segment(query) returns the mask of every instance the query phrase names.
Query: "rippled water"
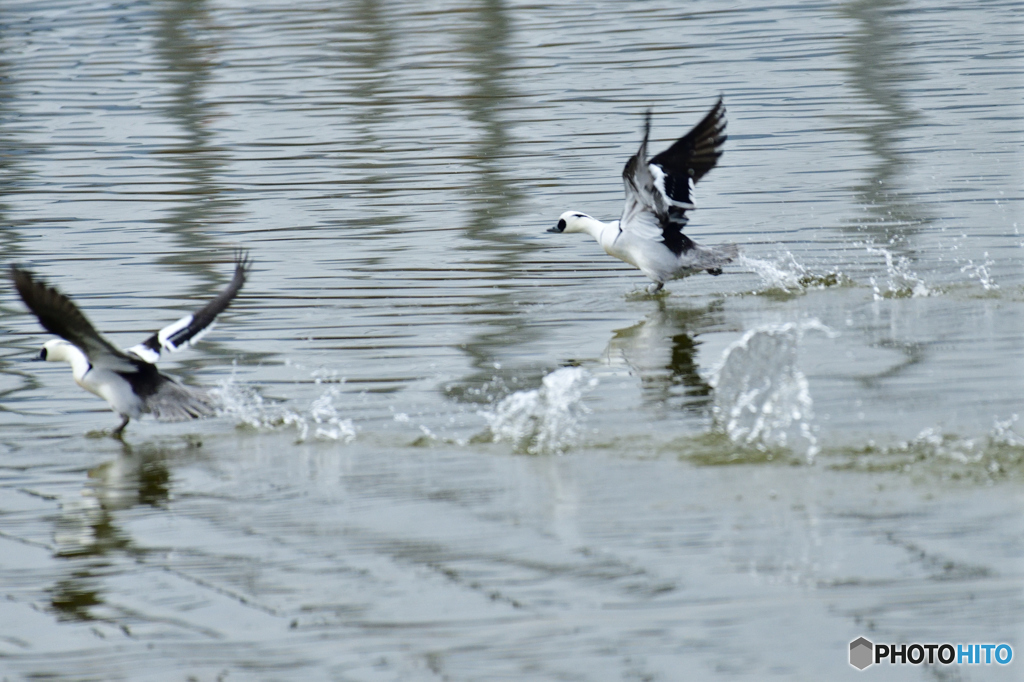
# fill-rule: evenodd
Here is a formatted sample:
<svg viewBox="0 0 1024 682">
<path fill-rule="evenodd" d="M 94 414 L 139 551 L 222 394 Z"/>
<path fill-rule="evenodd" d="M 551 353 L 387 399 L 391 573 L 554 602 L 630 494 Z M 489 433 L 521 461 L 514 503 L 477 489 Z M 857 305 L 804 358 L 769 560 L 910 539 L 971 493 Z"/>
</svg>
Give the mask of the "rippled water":
<svg viewBox="0 0 1024 682">
<path fill-rule="evenodd" d="M 229 280 L 233 248 L 249 248 L 257 266 L 242 296 L 198 347 L 166 362 L 168 372 L 217 389 L 222 416 L 193 424 L 131 423 L 124 444 L 101 435 L 118 421 L 100 400 L 75 387 L 66 366 L 29 362 L 46 336 L 7 285 L 0 299 L 0 677 L 75 679 L 836 679 L 860 674 L 846 663 L 850 640 L 1004 642 L 1024 648 L 1022 485 L 1024 478 L 1024 237 L 1021 233 L 1024 16 L 1018 3 L 665 3 L 501 3 L 159 1 L 119 3 L 5 1 L 0 7 L 0 251 L 73 295 L 96 325 L 125 347 L 190 310 Z M 720 277 L 695 276 L 651 297 L 643 277 L 583 236 L 544 233 L 567 208 L 612 220 L 622 208 L 621 166 L 638 145 L 643 112 L 651 107 L 657 149 L 686 131 L 721 94 L 729 110 L 729 140 L 721 164 L 700 183 L 689 233 L 701 243 L 739 243 L 744 257 Z M 1017 679 L 1020 662 L 1004 667 L 890 667 L 886 679 Z"/>
</svg>

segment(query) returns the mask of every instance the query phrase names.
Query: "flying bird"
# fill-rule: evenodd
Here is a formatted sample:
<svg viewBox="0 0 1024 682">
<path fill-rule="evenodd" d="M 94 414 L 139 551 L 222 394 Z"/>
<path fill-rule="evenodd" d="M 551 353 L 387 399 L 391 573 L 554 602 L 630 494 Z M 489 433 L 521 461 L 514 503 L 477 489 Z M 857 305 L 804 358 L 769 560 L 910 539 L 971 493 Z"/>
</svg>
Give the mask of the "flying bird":
<svg viewBox="0 0 1024 682">
<path fill-rule="evenodd" d="M 201 389 L 186 386 L 157 370 L 155 364 L 164 352 L 172 352 L 193 345 L 212 328 L 216 317 L 226 309 L 241 290 L 251 269 L 251 261 L 246 253 L 240 251 L 236 257 L 234 275 L 229 285 L 196 313 L 188 315 L 156 332 L 142 342 L 126 350 L 119 350 L 100 334 L 77 306 L 57 289 L 36 278 L 31 272 L 11 266 L 10 275 L 21 298 L 46 330 L 62 338 L 47 340 L 39 354 L 39 360 L 70 363 L 75 381 L 78 385 L 106 400 L 123 421 L 111 434 L 120 437 L 131 419 L 148 413 L 161 420 L 178 421 L 208 416 L 215 411 L 209 395 Z"/>
<path fill-rule="evenodd" d="M 714 275 L 721 274 L 723 266 L 733 261 L 739 249 L 733 244 L 716 247 L 700 246 L 682 232 L 688 221 L 686 211 L 696 208 L 692 196 L 695 184 L 716 165 L 726 140 L 726 111 L 721 97 L 701 122 L 667 149 L 648 160 L 647 149 L 652 113 L 646 113 L 643 141 L 638 151 L 626 164 L 622 174 L 625 187 L 625 205 L 619 220 L 605 223 L 581 212 L 569 211 L 562 214 L 556 226 L 547 231 L 555 233 L 584 232 L 594 237 L 607 253 L 636 267 L 654 282 L 651 293 L 661 290 L 667 281 L 704 271 Z"/>
</svg>

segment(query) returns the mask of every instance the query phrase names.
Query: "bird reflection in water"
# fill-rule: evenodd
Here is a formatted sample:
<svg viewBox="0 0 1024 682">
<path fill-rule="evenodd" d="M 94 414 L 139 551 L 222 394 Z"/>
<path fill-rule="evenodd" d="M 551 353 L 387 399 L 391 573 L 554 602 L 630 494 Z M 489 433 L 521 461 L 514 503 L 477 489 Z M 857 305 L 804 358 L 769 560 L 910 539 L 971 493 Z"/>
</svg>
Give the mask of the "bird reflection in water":
<svg viewBox="0 0 1024 682">
<path fill-rule="evenodd" d="M 695 358 L 700 344 L 699 333 L 713 326 L 721 326 L 721 301 L 716 301 L 703 308 L 670 308 L 662 298 L 656 302 L 659 308 L 634 326 L 614 331 L 603 356 L 610 365 L 625 364 L 633 374 L 640 378 L 644 403 L 649 405 L 656 404 L 671 408 L 676 407 L 687 410 L 702 411 L 708 407 L 711 401 L 712 388 L 701 375 Z"/>
<path fill-rule="evenodd" d="M 171 458 L 181 454 L 181 446 L 172 448 L 150 444 L 134 448 L 123 442 L 118 456 L 91 469 L 88 482 L 79 496 L 64 500 L 54 529 L 54 556 L 67 561 L 67 572 L 48 589 L 51 607 L 59 619 L 81 621 L 108 620 L 116 614 L 106 614 L 103 585 L 106 576 L 118 570 L 113 567 L 119 557 L 137 557 L 144 553 L 118 525 L 118 513 L 140 505 L 164 509 L 170 497 L 171 479 L 168 463 Z M 190 442 L 186 447 L 191 450 L 200 444 Z"/>
</svg>

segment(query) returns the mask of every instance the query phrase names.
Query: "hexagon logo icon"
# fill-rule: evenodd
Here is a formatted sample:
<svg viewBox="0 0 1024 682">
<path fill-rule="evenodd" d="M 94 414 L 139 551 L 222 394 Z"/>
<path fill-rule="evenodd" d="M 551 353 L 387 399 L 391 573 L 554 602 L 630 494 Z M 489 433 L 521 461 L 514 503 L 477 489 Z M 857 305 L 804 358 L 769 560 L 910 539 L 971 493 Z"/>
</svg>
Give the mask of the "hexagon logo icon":
<svg viewBox="0 0 1024 682">
<path fill-rule="evenodd" d="M 873 643 L 862 636 L 850 643 L 849 663 L 859 670 L 863 670 L 873 663 Z"/>
</svg>

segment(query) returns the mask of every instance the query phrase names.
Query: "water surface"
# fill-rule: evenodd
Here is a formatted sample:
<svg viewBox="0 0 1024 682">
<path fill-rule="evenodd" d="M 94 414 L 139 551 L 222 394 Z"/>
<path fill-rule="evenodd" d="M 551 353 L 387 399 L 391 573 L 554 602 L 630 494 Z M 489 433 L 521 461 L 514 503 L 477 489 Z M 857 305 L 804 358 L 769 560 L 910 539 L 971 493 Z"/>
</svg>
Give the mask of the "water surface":
<svg viewBox="0 0 1024 682">
<path fill-rule="evenodd" d="M 10 679 L 681 679 L 841 679 L 859 674 L 846 663 L 848 642 L 862 635 L 877 642 L 1007 642 L 1021 652 L 1024 318 L 1021 11 L 1017 3 L 738 3 L 561 3 L 263 2 L 37 3 L 12 1 L 0 8 L 0 245 L 5 263 L 20 262 L 70 294 L 111 340 L 126 347 L 192 309 L 230 279 L 233 249 L 248 248 L 257 266 L 241 297 L 199 346 L 164 363 L 171 374 L 219 390 L 225 413 L 197 424 L 131 423 L 124 444 L 95 433 L 118 424 L 103 402 L 74 386 L 66 366 L 28 362 L 47 337 L 8 285 L 0 294 L 0 668 Z M 669 145 L 724 95 L 730 136 L 720 165 L 700 182 L 689 234 L 699 242 L 741 244 L 745 259 L 719 277 L 692 277 L 650 297 L 643 277 L 583 236 L 544 233 L 565 209 L 613 220 L 622 208 L 621 167 L 638 146 L 643 112 L 653 109 L 652 147 Z M 1017 661 L 1006 667 L 892 667 L 891 679 L 1016 679 Z"/>
</svg>

